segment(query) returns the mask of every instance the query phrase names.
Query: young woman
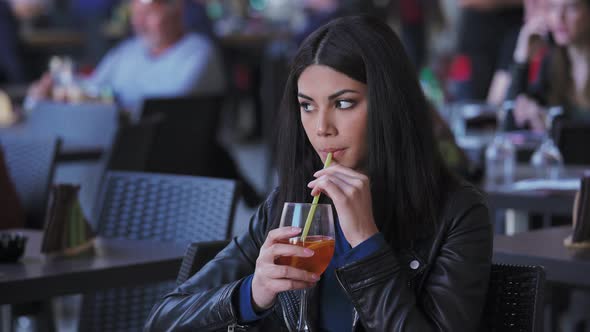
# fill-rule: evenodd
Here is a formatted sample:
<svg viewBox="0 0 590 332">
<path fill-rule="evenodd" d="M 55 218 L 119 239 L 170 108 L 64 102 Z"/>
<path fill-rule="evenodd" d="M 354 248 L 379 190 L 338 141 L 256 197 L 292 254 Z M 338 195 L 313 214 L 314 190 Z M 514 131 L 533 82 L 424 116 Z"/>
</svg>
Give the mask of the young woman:
<svg viewBox="0 0 590 332">
<path fill-rule="evenodd" d="M 296 56 L 287 82 L 281 111 L 278 143 L 280 184 L 251 219 L 248 233 L 236 238 L 213 260 L 185 283 L 169 294 L 154 309 L 147 323 L 147 331 L 210 331 L 231 328 L 257 328 L 261 331 L 294 330 L 297 321 L 300 289 L 314 286 L 310 309 L 314 330 L 335 331 L 387 331 L 474 330 L 478 325 L 486 294 L 491 262 L 492 236 L 487 207 L 482 196 L 472 186 L 459 182 L 444 166 L 433 138 L 431 118 L 414 70 L 397 36 L 387 25 L 367 17 L 348 17 L 333 21 L 315 32 L 305 40 Z M 336 249 L 330 265 L 321 277 L 296 268 L 274 265 L 276 256 L 310 256 L 314 253 L 297 246 L 281 244 L 276 241 L 297 235 L 302 230 L 278 226 L 282 207 L 285 202 L 308 202 L 320 192 L 336 210 Z M 332 165 L 322 171 L 322 164 L 330 151 L 334 154 Z"/>
<path fill-rule="evenodd" d="M 528 125 L 534 130 L 540 131 L 544 130 L 544 115 L 543 108 L 552 105 L 559 105 L 564 107 L 566 117 L 578 119 L 583 117 L 590 120 L 590 0 L 547 0 L 542 14 L 527 20 L 521 31 L 514 55 L 515 64 L 512 75 L 512 83 L 507 98 L 516 100 L 514 117 L 518 126 Z M 531 59 L 537 54 L 539 36 L 543 38 L 548 37 L 550 32 L 556 46 L 546 52 L 536 78 L 531 83 L 529 71 Z"/>
</svg>

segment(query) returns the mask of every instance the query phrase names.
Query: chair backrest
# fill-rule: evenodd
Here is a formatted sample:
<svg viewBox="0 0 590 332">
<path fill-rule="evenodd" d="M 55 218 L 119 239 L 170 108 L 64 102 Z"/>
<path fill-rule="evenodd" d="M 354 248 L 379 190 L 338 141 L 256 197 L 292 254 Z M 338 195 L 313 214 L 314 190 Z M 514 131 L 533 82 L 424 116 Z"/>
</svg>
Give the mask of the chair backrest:
<svg viewBox="0 0 590 332">
<path fill-rule="evenodd" d="M 541 266 L 522 266 L 499 264 L 492 264 L 489 286 L 479 331 L 542 331 L 545 272 Z"/>
<path fill-rule="evenodd" d="M 233 180 L 188 176 L 147 173 L 121 172 L 107 172 L 99 200 L 98 232 L 100 236 L 112 238 L 147 239 L 187 244 L 196 240 L 206 241 L 229 239 L 236 202 L 236 184 Z"/>
<path fill-rule="evenodd" d="M 135 239 L 145 239 L 186 244 L 196 241 L 227 240 L 230 236 L 236 199 L 236 183 L 232 180 L 187 176 L 110 171 L 106 174 L 99 203 L 101 207 L 98 218 L 98 232 L 101 237 Z M 172 290 L 176 283 L 172 281 L 146 285 L 139 284 L 131 287 L 103 290 L 84 295 L 80 320 L 80 331 L 141 331 L 152 307 L 162 296 Z"/>
<path fill-rule="evenodd" d="M 55 161 L 60 148 L 61 141 L 56 137 L 24 137 L 17 135 L 3 134 L 0 138 L 0 143 L 4 152 L 7 169 L 13 182 L 19 198 L 26 214 L 26 222 L 25 227 L 32 228 L 41 229 L 43 226 L 49 192 L 50 187 L 52 182 L 55 168 Z"/>
<path fill-rule="evenodd" d="M 205 264 L 215 257 L 229 242 L 227 239 L 222 241 L 193 242 L 188 246 L 182 261 L 181 267 L 176 282 L 178 286 L 183 283 L 202 268 Z"/>
<path fill-rule="evenodd" d="M 132 171 L 144 171 L 146 168 L 147 160 L 153 144 L 155 135 L 158 128 L 162 121 L 162 116 L 156 116 L 145 119 L 136 124 L 131 124 L 119 127 L 112 149 L 108 158 L 107 167 L 108 170 Z"/>
<path fill-rule="evenodd" d="M 590 164 L 590 156 L 584 142 L 588 142 L 590 139 L 590 121 L 559 120 L 555 122 L 554 135 L 556 143 L 563 157 L 566 164 Z"/>
<path fill-rule="evenodd" d="M 59 136 L 63 142 L 63 151 L 78 150 L 88 147 L 109 149 L 113 141 L 118 125 L 118 110 L 115 105 L 96 103 L 70 104 L 46 101 L 39 104 L 30 113 L 19 129 L 21 131 L 52 136 Z"/>
<path fill-rule="evenodd" d="M 146 171 L 152 172 L 208 176 L 208 168 L 215 167 L 214 162 L 207 164 L 208 157 L 217 147 L 217 137 L 224 97 L 220 96 L 192 96 L 186 97 L 146 99 L 142 108 L 142 119 L 149 118 L 158 115 L 162 117 L 162 122 L 156 131 L 153 143 L 147 158 Z"/>
</svg>

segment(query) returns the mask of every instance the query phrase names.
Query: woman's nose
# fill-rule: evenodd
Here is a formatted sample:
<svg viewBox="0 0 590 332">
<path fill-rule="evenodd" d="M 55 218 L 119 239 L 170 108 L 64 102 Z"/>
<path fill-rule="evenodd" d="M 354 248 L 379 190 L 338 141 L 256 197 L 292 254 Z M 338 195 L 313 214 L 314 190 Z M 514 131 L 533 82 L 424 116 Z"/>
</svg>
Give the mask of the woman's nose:
<svg viewBox="0 0 590 332">
<path fill-rule="evenodd" d="M 318 136 L 326 136 L 333 135 L 336 133 L 336 129 L 331 120 L 329 112 L 325 111 L 326 110 L 321 110 L 318 114 L 317 120 L 316 131 Z"/>
</svg>

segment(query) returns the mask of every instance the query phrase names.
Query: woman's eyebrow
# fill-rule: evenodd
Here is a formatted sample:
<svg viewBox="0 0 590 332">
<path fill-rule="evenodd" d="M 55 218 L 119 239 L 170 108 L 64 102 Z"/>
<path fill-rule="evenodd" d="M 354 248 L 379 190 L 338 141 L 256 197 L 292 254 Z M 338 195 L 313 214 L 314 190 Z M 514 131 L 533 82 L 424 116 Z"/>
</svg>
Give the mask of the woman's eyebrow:
<svg viewBox="0 0 590 332">
<path fill-rule="evenodd" d="M 300 97 L 308 100 L 313 101 L 313 98 L 312 98 L 301 93 L 298 93 L 298 97 Z"/>
<path fill-rule="evenodd" d="M 355 90 L 348 89 L 344 89 L 330 95 L 328 98 L 330 100 L 332 100 L 338 97 L 343 94 L 348 93 L 355 93 L 359 94 L 361 93 Z"/>
<path fill-rule="evenodd" d="M 329 101 L 330 100 L 332 100 L 338 97 L 343 94 L 348 93 L 354 93 L 361 94 L 358 91 L 349 89 L 344 89 L 328 96 Z M 302 98 L 312 101 L 314 99 L 302 93 L 298 93 L 298 97 Z"/>
</svg>

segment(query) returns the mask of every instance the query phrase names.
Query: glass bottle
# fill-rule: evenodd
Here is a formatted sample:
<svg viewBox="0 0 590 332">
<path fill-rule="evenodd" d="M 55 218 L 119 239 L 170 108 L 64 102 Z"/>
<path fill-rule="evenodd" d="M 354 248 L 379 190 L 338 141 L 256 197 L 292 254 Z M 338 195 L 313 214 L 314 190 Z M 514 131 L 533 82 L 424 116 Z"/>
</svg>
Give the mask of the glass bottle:
<svg viewBox="0 0 590 332">
<path fill-rule="evenodd" d="M 506 134 L 505 129 L 505 122 L 508 115 L 512 110 L 513 106 L 513 101 L 506 101 L 500 109 L 497 115 L 498 119 L 496 132 L 493 139 L 487 147 L 485 151 L 485 165 L 486 179 L 488 184 L 498 186 L 511 184 L 514 180 L 514 176 L 516 160 L 516 150 L 514 145 Z"/>
<path fill-rule="evenodd" d="M 563 165 L 563 158 L 559 149 L 552 138 L 552 131 L 555 119 L 559 116 L 563 114 L 563 108 L 560 106 L 549 107 L 545 121 L 545 131 L 541 145 L 535 150 L 531 157 L 531 165 L 535 168 L 536 178 L 555 179 L 559 178 Z"/>
</svg>

